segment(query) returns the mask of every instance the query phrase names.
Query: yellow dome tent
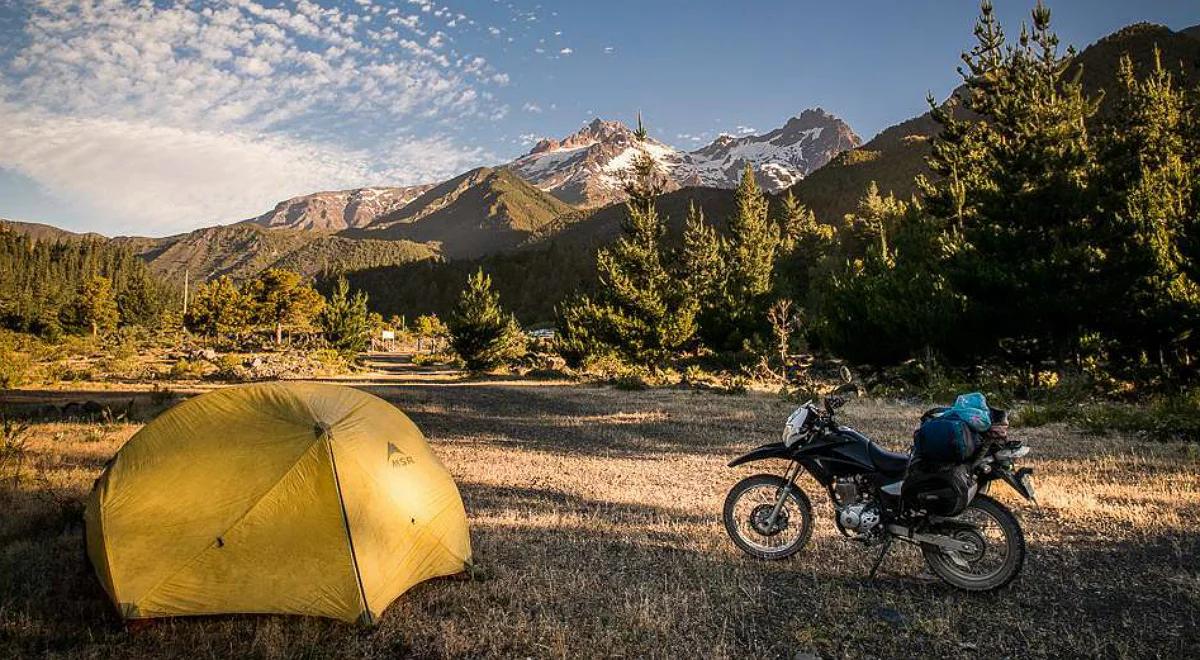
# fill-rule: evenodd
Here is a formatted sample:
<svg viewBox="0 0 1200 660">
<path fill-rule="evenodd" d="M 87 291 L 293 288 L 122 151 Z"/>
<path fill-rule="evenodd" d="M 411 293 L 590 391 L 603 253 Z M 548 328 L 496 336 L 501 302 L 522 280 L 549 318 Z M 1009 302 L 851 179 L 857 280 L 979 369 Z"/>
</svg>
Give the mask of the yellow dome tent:
<svg viewBox="0 0 1200 660">
<path fill-rule="evenodd" d="M 351 388 L 326 384 L 268 383 L 217 390 L 179 404 L 144 427 L 125 444 L 99 478 L 88 501 L 85 516 L 88 554 L 104 587 L 126 619 L 225 613 L 279 613 L 313 615 L 370 623 L 397 597 L 420 580 L 462 572 L 472 557 L 465 512 L 454 481 L 407 416 L 382 399 Z"/>
</svg>

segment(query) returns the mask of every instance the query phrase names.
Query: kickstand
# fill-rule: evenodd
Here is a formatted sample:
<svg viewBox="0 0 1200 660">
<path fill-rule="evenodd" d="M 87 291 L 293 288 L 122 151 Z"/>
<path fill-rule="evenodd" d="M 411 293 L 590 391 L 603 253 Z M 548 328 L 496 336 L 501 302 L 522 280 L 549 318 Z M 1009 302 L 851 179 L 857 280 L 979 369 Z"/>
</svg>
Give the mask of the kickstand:
<svg viewBox="0 0 1200 660">
<path fill-rule="evenodd" d="M 869 579 L 874 579 L 878 570 L 890 548 L 894 537 L 888 536 L 884 541 L 882 548 L 869 574 Z"/>
</svg>

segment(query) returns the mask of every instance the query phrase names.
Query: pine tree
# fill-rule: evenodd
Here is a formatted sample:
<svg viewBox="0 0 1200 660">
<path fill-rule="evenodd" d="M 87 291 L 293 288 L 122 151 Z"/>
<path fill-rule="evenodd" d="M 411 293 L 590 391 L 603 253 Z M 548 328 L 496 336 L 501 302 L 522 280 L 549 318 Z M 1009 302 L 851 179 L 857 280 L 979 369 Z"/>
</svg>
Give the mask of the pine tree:
<svg viewBox="0 0 1200 660">
<path fill-rule="evenodd" d="M 509 364 L 524 355 L 526 348 L 525 337 L 514 317 L 501 308 L 498 294 L 493 291 L 491 278 L 480 269 L 468 278 L 466 287 L 461 293 L 458 305 L 448 321 L 451 347 L 464 362 L 468 370 L 475 372 L 491 370 L 503 365 Z"/>
<path fill-rule="evenodd" d="M 240 335 L 249 329 L 254 306 L 250 298 L 244 294 L 234 281 L 226 277 L 221 277 L 197 286 L 192 296 L 184 323 L 188 329 L 207 337 L 218 338 Z"/>
<path fill-rule="evenodd" d="M 735 195 L 735 210 L 728 223 L 729 235 L 723 250 L 723 277 L 720 286 L 720 300 L 706 309 L 701 320 L 701 332 L 707 344 L 714 349 L 738 351 L 744 349 L 747 341 L 768 331 L 766 313 L 772 289 L 776 254 L 780 239 L 778 226 L 770 219 L 767 197 L 758 186 L 752 167 L 747 163 Z"/>
<path fill-rule="evenodd" d="M 71 239 L 57 240 L 35 239 L 0 225 L 0 327 L 23 332 L 33 332 L 52 339 L 66 327 L 70 330 L 91 333 L 91 322 L 80 321 L 80 292 L 91 277 L 97 276 L 109 279 L 109 288 L 116 302 L 120 325 L 152 324 L 171 295 L 170 287 L 153 276 L 142 262 L 126 247 L 99 239 Z"/>
<path fill-rule="evenodd" d="M 1103 188 L 1111 250 L 1105 255 L 1106 289 L 1126 302 L 1129 313 L 1109 316 L 1109 330 L 1128 347 L 1135 347 L 1157 359 L 1176 352 L 1179 362 L 1188 363 L 1190 334 L 1200 316 L 1200 271 L 1195 270 L 1195 255 L 1186 254 L 1200 210 L 1200 167 L 1195 144 L 1189 144 L 1188 121 L 1190 107 L 1187 94 L 1177 87 L 1156 49 L 1152 71 L 1139 81 L 1129 56 L 1122 57 L 1119 69 L 1120 93 L 1111 126 L 1107 126 L 1101 150 L 1105 173 Z"/>
<path fill-rule="evenodd" d="M 247 285 L 247 293 L 255 305 L 258 318 L 273 327 L 276 345 L 281 344 L 284 326 L 307 326 L 320 312 L 325 302 L 323 297 L 296 272 L 272 268 L 261 273 Z"/>
<path fill-rule="evenodd" d="M 367 294 L 360 290 L 350 296 L 348 280 L 343 276 L 337 279 L 332 292 L 318 318 L 318 323 L 322 330 L 326 340 L 334 349 L 347 356 L 352 356 L 365 350 L 369 340 L 371 325 Z"/>
<path fill-rule="evenodd" d="M 760 312 L 761 300 L 771 289 L 775 253 L 779 240 L 779 233 L 775 224 L 770 220 L 768 202 L 765 194 L 758 185 L 752 167 L 747 163 L 735 195 L 735 211 L 729 222 L 729 287 L 731 296 L 753 313 Z"/>
<path fill-rule="evenodd" d="M 989 2 L 984 2 L 976 28 L 977 46 L 964 56 L 965 107 L 983 120 L 955 118 L 953 108 L 934 108 L 935 119 L 944 124 L 927 161 L 939 180 L 921 182 L 922 205 L 930 212 L 925 217 L 948 234 L 947 244 L 955 248 L 946 265 L 953 287 L 965 296 L 970 307 L 962 333 L 974 337 L 974 350 L 997 350 L 1002 338 L 1014 339 L 1006 345 L 1023 347 L 1024 358 L 1067 357 L 1100 303 L 1087 275 L 1097 267 L 1096 216 L 1092 183 L 1097 167 L 1086 124 L 1096 111 L 1097 102 L 1085 97 L 1078 79 L 1065 76 L 1073 50 L 1059 53 L 1058 39 L 1050 29 L 1050 12 L 1039 2 L 1032 13 L 1032 29 L 1022 28 L 1017 44 L 1008 48 Z"/>
<path fill-rule="evenodd" d="M 682 246 L 679 256 L 680 267 L 691 295 L 699 308 L 712 305 L 718 294 L 724 271 L 723 258 L 724 245 L 715 228 L 705 220 L 703 210 L 690 203 L 687 218 L 685 222 L 682 240 Z"/>
<path fill-rule="evenodd" d="M 78 319 L 81 324 L 90 328 L 92 336 L 97 336 L 102 332 L 106 333 L 115 329 L 120 318 L 117 304 L 110 279 L 99 275 L 93 275 L 85 279 L 80 289 L 77 305 L 79 312 Z"/>
<path fill-rule="evenodd" d="M 562 340 L 566 355 L 579 359 L 588 354 L 616 352 L 629 361 L 650 366 L 661 366 L 690 340 L 695 332 L 696 302 L 678 272 L 677 257 L 665 242 L 665 224 L 656 211 L 655 199 L 664 188 L 663 178 L 649 154 L 643 148 L 635 159 L 625 184 L 627 214 L 622 224 L 622 235 L 611 245 L 600 250 L 597 255 L 598 286 L 595 299 L 582 296 L 573 298 L 559 311 Z M 645 139 L 645 130 L 639 121 L 639 141 Z"/>
<path fill-rule="evenodd" d="M 847 216 L 845 233 L 855 235 L 838 241 L 845 246 L 822 259 L 810 297 L 814 333 L 823 347 L 851 360 L 876 364 L 891 364 L 909 358 L 928 347 L 945 348 L 951 344 L 960 316 L 961 300 L 946 288 L 937 233 L 921 209 L 888 196 L 881 196 L 873 185 L 855 213 Z"/>
<path fill-rule="evenodd" d="M 833 227 L 818 222 L 814 213 L 796 199 L 789 189 L 781 200 L 779 224 L 781 234 L 776 267 L 776 288 L 780 293 L 779 297 L 801 302 L 808 301 L 813 274 L 824 256 L 833 251 L 835 231 Z"/>
</svg>

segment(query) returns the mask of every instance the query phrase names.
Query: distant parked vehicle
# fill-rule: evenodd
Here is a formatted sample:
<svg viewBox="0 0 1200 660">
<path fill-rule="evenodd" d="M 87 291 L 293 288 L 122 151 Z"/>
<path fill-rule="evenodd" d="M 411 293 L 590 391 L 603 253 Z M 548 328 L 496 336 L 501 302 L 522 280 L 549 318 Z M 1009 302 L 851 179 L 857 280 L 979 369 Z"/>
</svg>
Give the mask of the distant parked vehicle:
<svg viewBox="0 0 1200 660">
<path fill-rule="evenodd" d="M 750 556 L 767 560 L 785 559 L 799 552 L 811 537 L 813 516 L 809 498 L 796 482 L 805 471 L 826 489 L 836 511 L 834 522 L 843 536 L 866 547 L 882 547 L 871 572 L 872 578 L 895 539 L 919 546 L 930 569 L 945 582 L 968 591 L 988 591 L 1008 585 L 1020 572 L 1026 552 L 1022 530 L 1012 511 L 985 494 L 992 481 L 1002 480 L 1031 502 L 1035 497 L 1030 467 L 1015 469 L 1016 461 L 1027 454 L 1030 448 L 1007 436 L 1006 412 L 995 409 L 980 411 L 987 421 L 964 419 L 951 408 L 937 408 L 924 414 L 912 455 L 888 451 L 854 429 L 838 424 L 835 413 L 845 401 L 829 396 L 821 409 L 809 401 L 795 410 L 788 419 L 781 440 L 761 446 L 729 463 L 731 467 L 769 458 L 791 461 L 783 476 L 762 473 L 742 480 L 729 492 L 724 505 L 724 524 L 734 544 Z"/>
</svg>

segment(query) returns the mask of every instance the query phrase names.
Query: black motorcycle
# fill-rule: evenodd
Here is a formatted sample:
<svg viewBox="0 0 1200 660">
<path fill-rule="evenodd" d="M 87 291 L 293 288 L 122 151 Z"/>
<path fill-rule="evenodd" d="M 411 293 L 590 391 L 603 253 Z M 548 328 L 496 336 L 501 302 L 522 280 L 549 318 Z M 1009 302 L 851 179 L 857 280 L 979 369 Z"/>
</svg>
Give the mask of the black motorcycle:
<svg viewBox="0 0 1200 660">
<path fill-rule="evenodd" d="M 1030 467 L 1015 469 L 1014 462 L 1030 451 L 1021 441 L 1008 438 L 1006 412 L 991 408 L 992 428 L 977 437 L 977 448 L 964 460 L 948 464 L 888 451 L 853 429 L 837 423 L 835 414 L 845 401 L 830 396 L 821 410 L 810 401 L 794 411 L 787 421 L 781 441 L 763 445 L 729 463 L 730 467 L 768 459 L 783 459 L 790 462 L 783 476 L 760 474 L 743 479 L 729 492 L 724 505 L 724 525 L 735 544 L 752 557 L 776 561 L 797 554 L 811 538 L 813 519 L 811 501 L 796 481 L 806 471 L 826 490 L 836 511 L 834 523 L 847 540 L 882 548 L 870 574 L 873 578 L 894 539 L 918 545 L 930 570 L 947 583 L 964 590 L 987 591 L 1008 585 L 1018 574 L 1025 558 L 1025 542 L 1018 520 L 1008 508 L 985 494 L 993 481 L 1002 480 L 1031 502 L 1035 499 Z M 923 422 L 937 416 L 946 409 L 935 409 L 923 415 Z"/>
</svg>

